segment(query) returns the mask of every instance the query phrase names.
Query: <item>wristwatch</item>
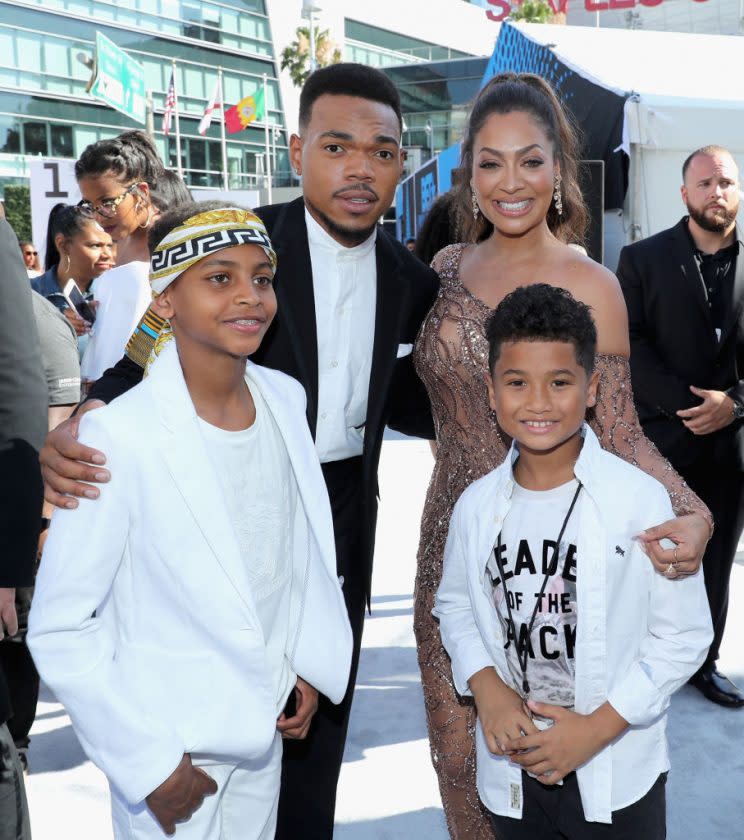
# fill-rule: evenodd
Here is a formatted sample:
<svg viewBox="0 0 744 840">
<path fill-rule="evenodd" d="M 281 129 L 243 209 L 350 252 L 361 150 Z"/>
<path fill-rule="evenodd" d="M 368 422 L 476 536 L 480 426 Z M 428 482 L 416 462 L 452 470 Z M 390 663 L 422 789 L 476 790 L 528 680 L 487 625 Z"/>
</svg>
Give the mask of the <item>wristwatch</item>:
<svg viewBox="0 0 744 840">
<path fill-rule="evenodd" d="M 732 412 L 734 419 L 744 419 L 744 404 L 740 403 L 735 399 L 733 399 L 733 405 Z"/>
</svg>

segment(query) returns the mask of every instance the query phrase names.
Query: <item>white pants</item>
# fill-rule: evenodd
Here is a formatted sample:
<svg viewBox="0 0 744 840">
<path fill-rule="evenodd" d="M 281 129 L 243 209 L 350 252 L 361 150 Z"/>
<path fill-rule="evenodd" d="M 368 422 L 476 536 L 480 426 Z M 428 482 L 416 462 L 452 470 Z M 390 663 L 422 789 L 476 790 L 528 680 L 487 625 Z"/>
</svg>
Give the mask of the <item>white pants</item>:
<svg viewBox="0 0 744 840">
<path fill-rule="evenodd" d="M 193 757 L 194 765 L 200 767 L 216 781 L 218 789 L 214 795 L 205 797 L 202 805 L 189 820 L 176 826 L 175 840 L 274 840 L 280 784 L 282 745 L 278 732 L 274 742 L 267 753 L 259 759 L 238 764 L 221 764 Z M 111 793 L 112 815 L 115 840 L 164 840 L 168 837 L 145 804 L 129 805 L 112 789 Z"/>
</svg>

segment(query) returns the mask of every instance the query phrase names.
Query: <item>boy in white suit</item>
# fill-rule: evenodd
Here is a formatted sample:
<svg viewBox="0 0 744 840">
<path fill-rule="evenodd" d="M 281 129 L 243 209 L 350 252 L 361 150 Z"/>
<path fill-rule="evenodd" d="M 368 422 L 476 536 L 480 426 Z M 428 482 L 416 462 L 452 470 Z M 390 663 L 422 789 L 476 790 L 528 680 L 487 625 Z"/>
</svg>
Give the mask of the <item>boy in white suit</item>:
<svg viewBox="0 0 744 840">
<path fill-rule="evenodd" d="M 596 401 L 597 375 L 593 370 L 597 338 L 589 308 L 565 291 L 542 283 L 518 289 L 503 300 L 488 323 L 490 404 L 513 443 L 505 463 L 466 489 L 454 509 L 435 608 L 458 692 L 474 697 L 478 717 L 476 730 L 477 784 L 499 840 L 636 840 L 663 840 L 666 836 L 664 787 L 669 764 L 665 735 L 665 714 L 672 693 L 696 671 L 713 637 L 701 572 L 677 582 L 654 571 L 635 536 L 653 523 L 673 516 L 668 494 L 656 480 L 604 450 L 583 418 Z"/>
<path fill-rule="evenodd" d="M 151 284 L 173 331 L 159 340 L 148 378 L 122 398 L 82 419 L 79 436 L 89 445 L 104 448 L 115 467 L 99 502 L 83 501 L 78 511 L 56 510 L 37 582 L 28 640 L 40 673 L 67 709 L 86 752 L 109 778 L 116 840 L 148 840 L 177 832 L 184 840 L 216 840 L 225 836 L 265 840 L 273 839 L 280 780 L 281 737 L 305 737 L 320 691 L 337 703 L 347 690 L 352 638 L 335 566 L 331 510 L 306 420 L 303 388 L 287 375 L 246 363 L 268 330 L 277 308 L 273 280 L 276 258 L 262 222 L 249 211 L 206 203 L 181 207 L 162 216 L 151 229 Z M 289 718 L 281 712 L 294 689 L 297 711 Z"/>
</svg>

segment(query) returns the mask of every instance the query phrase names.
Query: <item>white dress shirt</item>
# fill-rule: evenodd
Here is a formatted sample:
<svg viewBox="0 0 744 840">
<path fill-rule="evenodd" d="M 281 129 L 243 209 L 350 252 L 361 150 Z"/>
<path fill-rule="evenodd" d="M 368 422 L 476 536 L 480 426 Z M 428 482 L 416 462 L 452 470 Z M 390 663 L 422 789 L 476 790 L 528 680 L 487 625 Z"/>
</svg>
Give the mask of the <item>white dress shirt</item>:
<svg viewBox="0 0 744 840">
<path fill-rule="evenodd" d="M 305 214 L 312 270 L 318 345 L 318 408 L 315 444 L 320 461 L 324 463 L 362 455 L 374 337 L 376 298 L 376 231 L 364 242 L 352 248 L 341 246 L 320 226 L 306 209 Z"/>
<path fill-rule="evenodd" d="M 585 441 L 574 472 L 584 486 L 576 504 L 578 620 L 575 651 L 575 711 L 586 716 L 607 701 L 631 726 L 618 738 L 576 769 L 585 820 L 610 824 L 613 812 L 637 802 L 670 766 L 664 728 L 671 695 L 699 668 L 713 637 L 702 572 L 674 582 L 656 572 L 634 536 L 646 528 L 674 516 L 667 492 L 655 479 L 602 449 L 593 431 L 584 426 Z M 454 683 L 460 695 L 470 695 L 469 678 L 485 667 L 495 667 L 503 681 L 510 680 L 503 635 L 493 603 L 491 579 L 485 572 L 502 524 L 513 503 L 514 485 L 512 466 L 519 451 L 513 446 L 504 464 L 474 483 L 463 493 L 454 509 L 444 556 L 443 574 L 432 613 L 439 618 L 442 641 L 451 658 Z M 489 753 L 479 720 L 476 729 L 476 776 L 480 798 L 493 813 L 516 818 L 522 818 L 521 768 L 506 757 Z"/>
</svg>

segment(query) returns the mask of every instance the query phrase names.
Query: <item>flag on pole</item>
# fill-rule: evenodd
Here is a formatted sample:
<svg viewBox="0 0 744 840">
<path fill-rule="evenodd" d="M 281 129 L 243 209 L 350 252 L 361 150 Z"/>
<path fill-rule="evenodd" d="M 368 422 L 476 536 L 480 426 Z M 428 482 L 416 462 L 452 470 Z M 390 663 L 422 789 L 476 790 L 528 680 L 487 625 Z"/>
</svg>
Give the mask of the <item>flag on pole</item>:
<svg viewBox="0 0 744 840">
<path fill-rule="evenodd" d="M 172 70 L 171 76 L 166 98 L 165 109 L 163 117 L 162 131 L 164 135 L 168 136 L 170 132 L 173 112 L 175 108 L 176 100 L 175 81 L 174 70 Z"/>
<path fill-rule="evenodd" d="M 264 118 L 265 112 L 264 90 L 261 88 L 253 94 L 240 100 L 237 104 L 225 112 L 225 125 L 229 133 L 235 133 L 243 130 L 255 120 Z"/>
<path fill-rule="evenodd" d="M 198 127 L 198 131 L 201 135 L 205 135 L 212 121 L 213 112 L 217 109 L 222 109 L 222 94 L 219 75 L 212 94 L 212 95 L 206 107 L 202 118 Z"/>
</svg>

